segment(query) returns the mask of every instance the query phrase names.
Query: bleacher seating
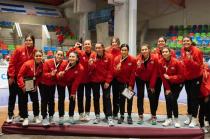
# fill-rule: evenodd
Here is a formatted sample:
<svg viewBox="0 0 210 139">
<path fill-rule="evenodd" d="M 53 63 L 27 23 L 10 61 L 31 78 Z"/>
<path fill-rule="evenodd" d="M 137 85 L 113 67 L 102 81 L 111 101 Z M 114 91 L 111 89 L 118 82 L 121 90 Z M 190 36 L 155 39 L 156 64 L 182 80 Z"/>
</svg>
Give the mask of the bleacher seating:
<svg viewBox="0 0 210 139">
<path fill-rule="evenodd" d="M 210 58 L 210 25 L 187 25 L 187 27 L 185 27 L 182 25 L 177 25 L 173 26 L 170 26 L 167 33 L 166 32 L 167 41 L 167 45 L 171 48 L 179 51 L 182 46 L 182 42 L 183 36 L 187 35 L 191 37 L 192 39 L 196 44 L 204 53 L 205 58 L 208 59 Z M 178 51 L 177 51 L 178 53 L 180 52 Z"/>
</svg>

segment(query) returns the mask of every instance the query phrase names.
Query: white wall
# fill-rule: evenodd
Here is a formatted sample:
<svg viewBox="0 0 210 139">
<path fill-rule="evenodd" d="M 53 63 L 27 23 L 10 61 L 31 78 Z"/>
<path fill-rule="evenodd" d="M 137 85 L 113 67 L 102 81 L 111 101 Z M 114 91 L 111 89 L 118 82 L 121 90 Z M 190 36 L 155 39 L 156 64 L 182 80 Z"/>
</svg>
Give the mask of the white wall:
<svg viewBox="0 0 210 139">
<path fill-rule="evenodd" d="M 184 25 L 203 24 L 210 24 L 210 7 L 209 9 L 210 1 L 208 0 L 186 0 L 186 8 L 183 10 L 179 10 L 178 12 L 167 15 L 162 17 L 158 17 L 149 21 L 149 28 L 167 28 L 171 25 Z"/>
</svg>

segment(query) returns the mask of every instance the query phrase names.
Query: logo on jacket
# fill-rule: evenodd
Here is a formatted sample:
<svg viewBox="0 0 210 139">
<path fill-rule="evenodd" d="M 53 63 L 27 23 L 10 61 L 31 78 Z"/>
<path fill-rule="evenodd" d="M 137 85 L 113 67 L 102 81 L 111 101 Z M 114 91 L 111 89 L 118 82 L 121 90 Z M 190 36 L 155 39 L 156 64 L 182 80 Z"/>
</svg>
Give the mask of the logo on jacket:
<svg viewBox="0 0 210 139">
<path fill-rule="evenodd" d="M 171 67 L 171 70 L 174 70 L 175 68 L 176 67 Z"/>
</svg>

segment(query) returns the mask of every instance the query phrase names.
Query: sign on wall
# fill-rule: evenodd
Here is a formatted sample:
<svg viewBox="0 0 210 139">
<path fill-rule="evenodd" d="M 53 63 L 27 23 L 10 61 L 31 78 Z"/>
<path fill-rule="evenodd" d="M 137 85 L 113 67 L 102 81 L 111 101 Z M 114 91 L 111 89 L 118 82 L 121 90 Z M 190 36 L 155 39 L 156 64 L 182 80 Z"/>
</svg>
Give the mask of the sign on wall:
<svg viewBox="0 0 210 139">
<path fill-rule="evenodd" d="M 1 89 L 6 88 L 8 88 L 8 84 L 7 73 L 7 68 L 9 67 L 5 66 L 0 66 L 0 87 Z"/>
</svg>

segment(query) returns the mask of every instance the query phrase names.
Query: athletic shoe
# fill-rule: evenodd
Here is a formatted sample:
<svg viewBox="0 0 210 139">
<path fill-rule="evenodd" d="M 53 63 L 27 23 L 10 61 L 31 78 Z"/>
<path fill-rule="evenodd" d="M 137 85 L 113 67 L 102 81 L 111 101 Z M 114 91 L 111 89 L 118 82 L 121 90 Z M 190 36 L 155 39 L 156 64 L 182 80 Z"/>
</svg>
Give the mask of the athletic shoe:
<svg viewBox="0 0 210 139">
<path fill-rule="evenodd" d="M 118 124 L 122 124 L 124 121 L 124 116 L 121 116 L 118 120 Z"/>
<path fill-rule="evenodd" d="M 108 125 L 110 126 L 114 126 L 114 122 L 112 118 L 110 116 L 108 119 Z"/>
<path fill-rule="evenodd" d="M 184 124 L 189 125 L 191 121 L 192 117 L 192 115 L 187 115 L 187 118 L 184 122 Z"/>
<path fill-rule="evenodd" d="M 180 128 L 181 126 L 180 122 L 179 122 L 178 118 L 175 118 L 174 121 L 174 127 L 176 128 Z"/>
<path fill-rule="evenodd" d="M 59 123 L 58 121 L 59 125 L 63 125 L 65 123 L 64 118 L 65 117 L 60 117 L 59 119 Z"/>
<path fill-rule="evenodd" d="M 131 116 L 128 116 L 127 119 L 127 123 L 129 124 L 133 124 L 133 121 Z"/>
<path fill-rule="evenodd" d="M 172 124 L 172 120 L 173 119 L 169 118 L 168 119 L 167 118 L 163 124 L 162 122 L 162 126 L 168 126 Z"/>
<path fill-rule="evenodd" d="M 28 126 L 29 122 L 28 118 L 25 118 L 22 124 L 22 126 Z"/>
<path fill-rule="evenodd" d="M 95 116 L 97 117 L 93 120 L 93 124 L 99 124 L 100 120 L 100 116 L 98 115 Z"/>
<path fill-rule="evenodd" d="M 75 124 L 75 121 L 73 117 L 74 116 L 70 116 L 68 120 L 68 123 L 73 124 Z"/>
<path fill-rule="evenodd" d="M 54 124 L 55 124 L 54 117 L 53 116 L 49 116 L 49 123 Z"/>
<path fill-rule="evenodd" d="M 189 125 L 190 128 L 194 128 L 198 123 L 197 124 L 197 119 L 193 117 L 192 118 L 191 123 Z"/>
<path fill-rule="evenodd" d="M 14 118 L 14 116 L 8 116 L 6 122 L 8 123 L 12 123 Z"/>
<path fill-rule="evenodd" d="M 152 116 L 151 123 L 152 125 L 156 125 L 157 124 L 157 120 L 156 116 Z"/>
<path fill-rule="evenodd" d="M 208 131 L 206 127 L 202 127 L 202 129 L 205 134 L 209 132 Z"/>
<path fill-rule="evenodd" d="M 37 124 L 41 123 L 41 119 L 40 121 L 39 116 L 35 116 L 33 120 L 33 121 Z"/>
<path fill-rule="evenodd" d="M 84 113 L 80 113 L 79 118 L 80 121 L 85 121 L 86 120 L 85 117 Z"/>
<path fill-rule="evenodd" d="M 86 121 L 90 121 L 90 113 L 86 113 L 85 115 L 85 119 Z"/>
<path fill-rule="evenodd" d="M 137 124 L 141 124 L 139 125 L 143 124 L 144 120 L 143 122 L 143 115 L 139 115 L 139 117 L 137 123 Z"/>
<path fill-rule="evenodd" d="M 42 125 L 45 126 L 49 126 L 50 123 L 49 122 L 47 118 L 44 118 L 42 121 Z"/>
</svg>

